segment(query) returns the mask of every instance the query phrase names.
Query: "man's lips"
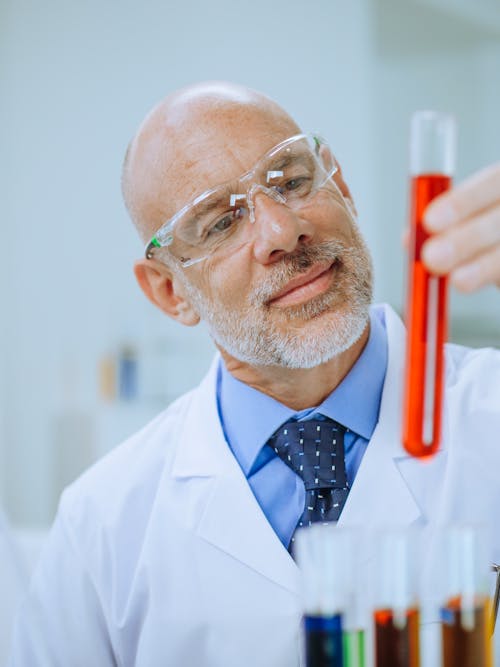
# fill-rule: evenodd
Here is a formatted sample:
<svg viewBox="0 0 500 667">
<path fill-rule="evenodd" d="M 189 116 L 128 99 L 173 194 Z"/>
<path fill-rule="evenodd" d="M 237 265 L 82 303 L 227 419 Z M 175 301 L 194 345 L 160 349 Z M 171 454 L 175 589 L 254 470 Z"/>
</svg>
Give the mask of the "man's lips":
<svg viewBox="0 0 500 667">
<path fill-rule="evenodd" d="M 332 277 L 332 272 L 335 262 L 329 263 L 314 264 L 308 271 L 297 276 L 290 281 L 275 295 L 268 301 L 268 305 L 277 306 L 283 306 L 296 305 L 304 302 L 324 292 L 330 285 Z"/>
</svg>

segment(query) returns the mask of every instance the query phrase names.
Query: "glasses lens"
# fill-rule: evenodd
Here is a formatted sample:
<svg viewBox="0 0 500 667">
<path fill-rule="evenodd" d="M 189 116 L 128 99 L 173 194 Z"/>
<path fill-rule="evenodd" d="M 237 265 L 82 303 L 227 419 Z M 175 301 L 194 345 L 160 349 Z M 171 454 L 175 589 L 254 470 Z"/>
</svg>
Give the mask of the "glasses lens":
<svg viewBox="0 0 500 667">
<path fill-rule="evenodd" d="M 262 185 L 276 190 L 285 197 L 287 201 L 299 200 L 308 197 L 324 184 L 332 174 L 325 159 L 329 152 L 326 146 L 313 137 L 301 136 L 284 143 L 269 153 L 263 161 L 261 181 Z M 326 147 L 326 151 L 321 149 Z"/>
<path fill-rule="evenodd" d="M 246 195 L 237 193 L 238 185 L 237 181 L 233 186 L 227 185 L 219 187 L 196 199 L 173 224 L 172 231 L 172 241 L 168 249 L 183 263 L 190 262 L 213 252 L 235 235 L 247 215 L 246 200 Z"/>
<path fill-rule="evenodd" d="M 252 185 L 259 185 L 259 192 L 271 194 L 273 190 L 281 195 L 280 200 L 292 205 L 300 205 L 300 200 L 308 200 L 330 177 L 336 169 L 327 145 L 317 138 L 301 135 L 283 142 L 267 153 L 252 170 L 238 180 L 218 187 L 200 196 L 182 210 L 167 227 L 156 235 L 160 241 L 168 239 L 169 251 L 186 266 L 222 248 L 226 253 L 245 242 L 245 222 L 249 216 L 248 193 Z"/>
</svg>

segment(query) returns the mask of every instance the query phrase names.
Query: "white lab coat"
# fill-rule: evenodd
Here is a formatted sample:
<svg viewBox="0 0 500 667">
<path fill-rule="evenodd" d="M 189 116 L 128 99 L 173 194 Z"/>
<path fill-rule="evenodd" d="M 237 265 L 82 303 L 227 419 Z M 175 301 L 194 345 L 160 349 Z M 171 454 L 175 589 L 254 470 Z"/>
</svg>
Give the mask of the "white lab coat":
<svg viewBox="0 0 500 667">
<path fill-rule="evenodd" d="M 0 506 L 0 665 L 4 665 L 7 657 L 11 640 L 13 622 L 16 610 L 28 585 L 28 572 L 20 552 L 11 533 L 5 516 Z"/>
<path fill-rule="evenodd" d="M 91 469 L 64 493 L 58 515 L 18 624 L 10 667 L 58 666 L 245 667 L 293 667 L 299 665 L 300 607 L 298 568 L 264 516 L 225 441 L 215 405 L 215 364 L 202 383 Z M 488 519 L 493 539 L 491 558 L 500 559 L 500 352 L 492 350 L 474 351 L 448 345 L 443 448 L 430 462 L 424 464 L 407 456 L 400 445 L 401 386 L 405 336 L 403 325 L 390 308 L 384 308 L 389 342 L 388 366 L 381 404 L 380 417 L 339 522 L 367 526 L 390 522 L 404 525 L 419 523 L 426 526 L 430 553 L 436 525 L 457 519 Z M 360 571 L 368 571 L 373 554 L 370 544 L 360 555 Z"/>
</svg>

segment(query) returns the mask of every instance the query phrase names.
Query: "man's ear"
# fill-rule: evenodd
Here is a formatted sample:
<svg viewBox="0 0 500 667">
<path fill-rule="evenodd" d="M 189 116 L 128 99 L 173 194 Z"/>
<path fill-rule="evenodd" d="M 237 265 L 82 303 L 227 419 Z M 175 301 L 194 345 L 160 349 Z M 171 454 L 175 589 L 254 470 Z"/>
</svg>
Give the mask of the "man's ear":
<svg viewBox="0 0 500 667">
<path fill-rule="evenodd" d="M 200 321 L 200 317 L 192 305 L 180 282 L 170 268 L 157 261 L 143 258 L 135 263 L 134 271 L 138 284 L 148 299 L 161 310 L 175 320 L 187 326 L 194 326 Z"/>
</svg>

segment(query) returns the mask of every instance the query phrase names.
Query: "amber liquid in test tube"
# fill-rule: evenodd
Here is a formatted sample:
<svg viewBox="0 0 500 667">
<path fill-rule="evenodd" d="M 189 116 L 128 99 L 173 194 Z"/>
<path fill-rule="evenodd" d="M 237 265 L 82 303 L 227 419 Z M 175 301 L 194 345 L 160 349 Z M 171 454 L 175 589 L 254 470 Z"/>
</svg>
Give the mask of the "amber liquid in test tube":
<svg viewBox="0 0 500 667">
<path fill-rule="evenodd" d="M 392 610 L 380 610 L 375 612 L 375 633 L 377 666 L 394 667 L 420 667 L 419 646 L 419 611 L 415 608 L 406 611 L 404 624 L 397 624 Z"/>
<path fill-rule="evenodd" d="M 443 667 L 483 667 L 493 667 L 489 634 L 488 630 L 490 622 L 491 612 L 489 604 L 486 600 L 478 599 L 470 612 L 471 616 L 470 628 L 464 625 L 460 597 L 449 599 L 446 607 L 442 611 L 442 625 Z"/>
<path fill-rule="evenodd" d="M 403 445 L 412 456 L 426 457 L 435 453 L 440 444 L 441 430 L 444 363 L 444 346 L 447 336 L 447 278 L 433 275 L 424 266 L 421 256 L 422 246 L 429 236 L 423 226 L 423 214 L 428 204 L 441 193 L 449 189 L 454 168 L 455 156 L 456 131 L 454 119 L 449 115 L 430 111 L 416 112 L 412 119 L 410 145 L 411 198 L 408 285 L 406 316 L 407 332 L 406 370 L 403 427 Z"/>
<path fill-rule="evenodd" d="M 379 559 L 376 606 L 374 612 L 375 652 L 375 667 L 420 667 L 420 646 L 419 637 L 420 615 L 417 598 L 415 562 L 415 536 L 411 531 L 401 530 L 384 531 L 379 537 Z"/>
<path fill-rule="evenodd" d="M 441 610 L 442 648 L 442 667 L 494 667 L 492 634 L 492 612 L 487 583 L 488 571 L 488 560 L 480 529 L 471 526 L 458 526 L 449 531 L 447 574 L 448 578 L 445 602 Z"/>
</svg>

